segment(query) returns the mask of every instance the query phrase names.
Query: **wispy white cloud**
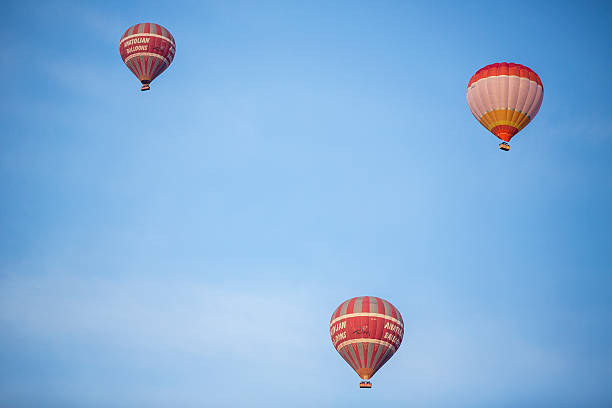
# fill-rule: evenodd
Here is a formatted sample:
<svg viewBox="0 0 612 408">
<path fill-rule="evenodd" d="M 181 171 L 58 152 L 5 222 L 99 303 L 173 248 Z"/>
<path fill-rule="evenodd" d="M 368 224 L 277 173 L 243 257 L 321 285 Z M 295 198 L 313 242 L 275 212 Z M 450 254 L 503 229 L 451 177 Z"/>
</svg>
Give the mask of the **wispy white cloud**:
<svg viewBox="0 0 612 408">
<path fill-rule="evenodd" d="M 260 358 L 262 354 L 272 358 L 287 358 L 292 351 L 310 347 L 309 339 L 302 334 L 315 331 L 314 322 L 306 308 L 310 306 L 300 290 L 260 291 L 234 290 L 230 287 L 210 285 L 203 282 L 170 277 L 162 278 L 153 276 L 127 277 L 110 279 L 70 275 L 48 276 L 15 277 L 2 281 L 2 296 L 0 302 L 0 320 L 14 331 L 41 338 L 57 338 L 65 340 L 96 343 L 109 347 L 156 351 L 170 351 L 206 356 L 228 353 L 242 359 Z"/>
</svg>

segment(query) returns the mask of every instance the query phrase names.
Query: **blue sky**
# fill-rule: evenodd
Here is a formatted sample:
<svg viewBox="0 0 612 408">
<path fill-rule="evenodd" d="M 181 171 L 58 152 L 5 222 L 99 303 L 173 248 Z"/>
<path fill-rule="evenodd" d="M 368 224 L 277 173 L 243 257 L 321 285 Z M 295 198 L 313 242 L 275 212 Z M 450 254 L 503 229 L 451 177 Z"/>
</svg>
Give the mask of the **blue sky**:
<svg viewBox="0 0 612 408">
<path fill-rule="evenodd" d="M 611 123 L 612 7 L 606 2 L 508 4 L 504 3 L 312 2 L 19 2 L 8 2 L 0 18 L 4 52 L 0 55 L 3 83 L 0 130 L 0 405 L 15 407 L 286 407 L 338 407 L 360 405 L 397 407 L 599 407 L 612 405 L 612 238 L 612 127 Z M 327 326 L 332 312 L 347 297 L 372 294 L 389 300 L 403 313 L 406 334 L 400 350 L 373 379 L 373 390 L 358 390 L 358 377 L 332 347 Z M 467 81 L 479 67 L 502 60 L 525 64 L 540 74 L 545 88 L 543 105 L 536 119 L 514 139 L 509 154 L 497 150 L 497 141 L 472 117 L 465 100 Z M 119 57 L 118 40 L 128 26 L 150 20 L 170 29 L 178 46 L 175 60 L 145 94 Z"/>
</svg>

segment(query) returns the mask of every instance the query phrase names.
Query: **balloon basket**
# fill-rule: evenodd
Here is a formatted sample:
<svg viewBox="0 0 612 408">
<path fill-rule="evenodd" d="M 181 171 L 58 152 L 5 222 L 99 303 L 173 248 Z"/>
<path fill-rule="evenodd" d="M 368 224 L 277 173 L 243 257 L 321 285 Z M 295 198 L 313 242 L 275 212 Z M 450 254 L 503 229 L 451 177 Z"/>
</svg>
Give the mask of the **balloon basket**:
<svg viewBox="0 0 612 408">
<path fill-rule="evenodd" d="M 370 381 L 362 381 L 360 384 L 360 388 L 372 388 L 372 385 Z"/>
<path fill-rule="evenodd" d="M 505 151 L 509 151 L 510 149 L 509 143 L 503 142 L 499 144 L 499 149 Z"/>
<path fill-rule="evenodd" d="M 147 84 L 143 84 L 142 88 L 141 86 L 141 91 L 145 91 L 150 90 L 150 86 Z"/>
</svg>

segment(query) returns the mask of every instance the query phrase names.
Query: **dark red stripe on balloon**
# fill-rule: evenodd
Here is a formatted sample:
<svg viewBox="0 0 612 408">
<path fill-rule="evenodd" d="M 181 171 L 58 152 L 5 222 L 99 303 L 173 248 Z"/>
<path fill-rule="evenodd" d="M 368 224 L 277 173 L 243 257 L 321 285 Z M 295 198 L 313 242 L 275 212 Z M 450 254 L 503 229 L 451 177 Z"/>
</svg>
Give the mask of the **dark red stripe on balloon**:
<svg viewBox="0 0 612 408">
<path fill-rule="evenodd" d="M 500 139 L 506 142 L 508 142 L 518 133 L 518 129 L 516 127 L 508 125 L 499 125 L 492 128 L 491 132 Z"/>
<path fill-rule="evenodd" d="M 357 361 L 357 366 L 360 368 L 364 367 L 363 366 L 363 364 L 360 358 L 360 354 L 359 352 L 357 343 L 352 343 L 351 346 L 356 357 Z"/>
<path fill-rule="evenodd" d="M 378 309 L 377 313 L 384 314 L 385 314 L 385 309 L 384 304 L 382 300 L 383 299 L 377 298 L 376 299 Z"/>
<path fill-rule="evenodd" d="M 355 370 L 359 368 L 360 368 L 352 353 L 351 352 L 351 347 L 352 346 L 348 345 L 344 347 L 345 352 L 348 356 L 351 362 L 351 364 L 354 368 Z"/>
<path fill-rule="evenodd" d="M 354 307 L 356 299 L 357 298 L 354 298 L 349 301 L 347 309 L 346 314 L 350 314 L 354 313 Z"/>
<path fill-rule="evenodd" d="M 368 296 L 364 296 L 363 298 L 362 305 L 362 312 L 368 313 L 369 311 L 370 313 L 370 299 Z"/>
<path fill-rule="evenodd" d="M 538 75 L 534 71 L 527 67 L 520 64 L 510 63 L 503 62 L 505 63 L 496 63 L 488 65 L 480 69 L 473 75 L 468 84 L 468 88 L 475 82 L 486 77 L 503 75 L 518 76 L 523 78 L 527 78 L 537 83 L 541 86 L 543 86 L 542 82 Z"/>
</svg>

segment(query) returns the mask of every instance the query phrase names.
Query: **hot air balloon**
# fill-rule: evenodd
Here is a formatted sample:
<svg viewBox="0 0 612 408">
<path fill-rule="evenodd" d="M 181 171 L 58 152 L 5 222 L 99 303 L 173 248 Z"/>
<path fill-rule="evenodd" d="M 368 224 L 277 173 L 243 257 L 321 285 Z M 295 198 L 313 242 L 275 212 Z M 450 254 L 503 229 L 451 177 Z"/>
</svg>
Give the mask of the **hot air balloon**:
<svg viewBox="0 0 612 408">
<path fill-rule="evenodd" d="M 122 59 L 127 66 L 142 83 L 141 91 L 145 91 L 150 89 L 149 84 L 159 75 L 172 63 L 175 53 L 175 45 L 174 38 L 167 29 L 160 25 L 152 23 L 141 23 L 133 26 L 128 29 L 121 38 L 119 48 Z"/>
<path fill-rule="evenodd" d="M 330 334 L 332 342 L 338 352 L 363 380 L 368 380 L 387 362 L 400 346 L 404 332 L 403 321 L 400 313 L 390 302 L 377 297 L 363 296 L 354 298 L 344 301 L 332 314 L 330 324 Z M 371 381 L 362 381 L 359 388 L 371 388 Z"/>
<path fill-rule="evenodd" d="M 498 147 L 506 152 L 510 149 L 508 142 L 533 119 L 539 110 L 543 99 L 543 85 L 538 75 L 528 67 L 513 63 L 495 63 L 482 68 L 473 75 L 468 84 L 467 93 L 467 100 L 470 110 L 479 122 L 503 142 Z"/>
</svg>

